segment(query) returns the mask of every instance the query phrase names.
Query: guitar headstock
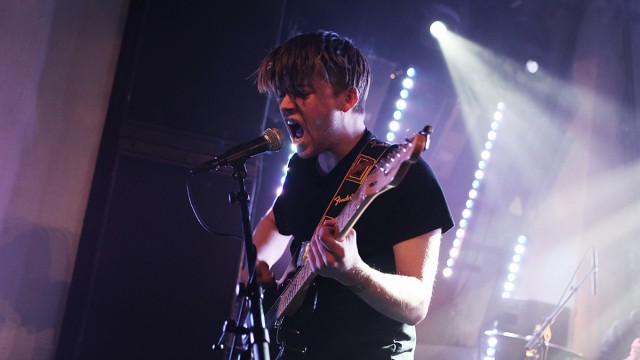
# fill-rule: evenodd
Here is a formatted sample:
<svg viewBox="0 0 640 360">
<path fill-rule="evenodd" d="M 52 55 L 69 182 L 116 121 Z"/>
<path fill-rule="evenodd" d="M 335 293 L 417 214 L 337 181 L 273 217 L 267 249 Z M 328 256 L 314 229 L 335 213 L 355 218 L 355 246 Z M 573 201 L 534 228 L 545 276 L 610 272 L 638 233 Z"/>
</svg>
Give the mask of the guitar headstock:
<svg viewBox="0 0 640 360">
<path fill-rule="evenodd" d="M 361 187 L 365 196 L 374 196 L 398 185 L 403 179 L 411 165 L 417 161 L 423 151 L 429 147 L 430 139 L 430 135 L 432 132 L 432 128 L 429 124 L 420 132 L 415 134 L 403 143 L 399 145 L 388 153 L 377 163 L 375 168 L 369 175 Z"/>
</svg>

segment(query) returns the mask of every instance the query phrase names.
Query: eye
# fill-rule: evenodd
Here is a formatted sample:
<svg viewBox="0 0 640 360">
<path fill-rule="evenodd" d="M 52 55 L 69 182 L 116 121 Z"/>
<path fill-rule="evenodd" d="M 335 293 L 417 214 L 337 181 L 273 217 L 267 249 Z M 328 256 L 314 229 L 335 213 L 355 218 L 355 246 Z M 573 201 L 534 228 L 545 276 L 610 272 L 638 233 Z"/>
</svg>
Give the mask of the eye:
<svg viewBox="0 0 640 360">
<path fill-rule="evenodd" d="M 307 86 L 300 86 L 298 89 L 297 94 L 295 94 L 295 96 L 303 99 L 307 98 L 313 93 L 313 89 L 311 87 Z"/>
</svg>

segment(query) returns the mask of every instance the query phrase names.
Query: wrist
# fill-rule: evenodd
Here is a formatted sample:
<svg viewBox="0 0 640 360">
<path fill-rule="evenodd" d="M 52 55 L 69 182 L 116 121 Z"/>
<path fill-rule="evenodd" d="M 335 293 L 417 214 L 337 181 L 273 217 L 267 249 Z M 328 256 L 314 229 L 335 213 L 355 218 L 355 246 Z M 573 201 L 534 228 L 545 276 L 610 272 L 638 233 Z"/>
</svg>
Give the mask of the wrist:
<svg viewBox="0 0 640 360">
<path fill-rule="evenodd" d="M 355 293 L 360 293 L 368 289 L 372 286 L 373 282 L 373 278 L 368 266 L 364 262 L 359 266 L 354 267 L 350 281 L 347 283 L 343 283 L 345 287 Z"/>
</svg>

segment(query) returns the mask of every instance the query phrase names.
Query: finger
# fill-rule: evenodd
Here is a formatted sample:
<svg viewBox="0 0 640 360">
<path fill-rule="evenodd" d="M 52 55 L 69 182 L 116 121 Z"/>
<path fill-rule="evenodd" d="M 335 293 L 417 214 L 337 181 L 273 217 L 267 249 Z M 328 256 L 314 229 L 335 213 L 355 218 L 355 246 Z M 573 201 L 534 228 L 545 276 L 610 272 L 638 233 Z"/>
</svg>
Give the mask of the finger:
<svg viewBox="0 0 640 360">
<path fill-rule="evenodd" d="M 342 252 L 342 246 L 338 242 L 339 240 L 335 238 L 334 234 L 332 232 L 331 228 L 324 227 L 320 229 L 318 236 L 318 240 L 323 249 L 328 252 L 334 255 L 340 256 Z"/>
<path fill-rule="evenodd" d="M 316 272 L 322 269 L 324 262 L 322 251 L 322 246 L 317 236 L 315 236 L 312 240 L 309 245 L 309 249 L 310 251 L 313 255 L 313 261 L 314 269 Z"/>
<path fill-rule="evenodd" d="M 336 223 L 336 219 L 334 218 L 330 219 L 325 219 L 323 223 L 323 225 L 325 225 L 329 226 L 334 227 Z"/>
</svg>

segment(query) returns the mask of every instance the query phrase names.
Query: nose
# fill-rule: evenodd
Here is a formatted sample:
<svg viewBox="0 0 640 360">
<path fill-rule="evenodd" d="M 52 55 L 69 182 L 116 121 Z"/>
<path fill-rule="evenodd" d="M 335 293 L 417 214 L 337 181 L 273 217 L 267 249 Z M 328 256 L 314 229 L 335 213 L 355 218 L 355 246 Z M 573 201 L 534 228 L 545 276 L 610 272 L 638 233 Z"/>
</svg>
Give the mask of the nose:
<svg viewBox="0 0 640 360">
<path fill-rule="evenodd" d="M 279 104 L 279 106 L 281 110 L 283 110 L 292 109 L 294 106 L 294 102 L 291 96 L 287 94 L 286 94 L 280 99 Z"/>
</svg>

